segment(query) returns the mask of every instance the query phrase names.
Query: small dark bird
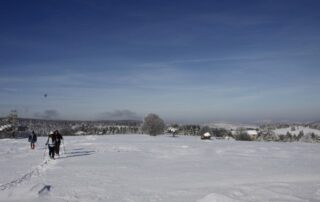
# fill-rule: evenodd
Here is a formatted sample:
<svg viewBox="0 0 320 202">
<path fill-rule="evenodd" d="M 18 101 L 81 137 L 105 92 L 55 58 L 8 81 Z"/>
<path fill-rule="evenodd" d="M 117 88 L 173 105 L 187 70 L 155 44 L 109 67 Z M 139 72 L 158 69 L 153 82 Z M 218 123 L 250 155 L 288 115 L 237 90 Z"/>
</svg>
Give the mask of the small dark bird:
<svg viewBox="0 0 320 202">
<path fill-rule="evenodd" d="M 44 98 L 47 98 L 48 95 L 46 94 L 44 94 Z"/>
</svg>

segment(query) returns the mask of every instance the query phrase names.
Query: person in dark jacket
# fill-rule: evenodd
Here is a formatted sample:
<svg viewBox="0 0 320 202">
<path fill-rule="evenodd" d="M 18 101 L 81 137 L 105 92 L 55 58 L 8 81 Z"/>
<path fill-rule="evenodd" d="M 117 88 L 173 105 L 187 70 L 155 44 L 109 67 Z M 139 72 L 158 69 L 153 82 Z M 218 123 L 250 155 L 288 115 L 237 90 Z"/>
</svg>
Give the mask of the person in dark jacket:
<svg viewBox="0 0 320 202">
<path fill-rule="evenodd" d="M 63 140 L 63 138 L 61 134 L 60 134 L 58 130 L 57 129 L 54 133 L 55 137 L 56 137 L 55 152 L 57 155 L 61 155 L 59 154 L 60 150 L 61 140 Z"/>
<path fill-rule="evenodd" d="M 54 156 L 55 156 L 55 152 L 56 138 L 55 134 L 52 132 L 50 132 L 47 140 L 46 145 L 48 145 L 49 152 L 49 156 L 51 159 L 55 159 Z"/>
<path fill-rule="evenodd" d="M 37 141 L 37 136 L 33 130 L 32 133 L 29 135 L 28 140 L 30 143 L 30 145 L 31 149 L 35 149 L 35 144 Z"/>
</svg>

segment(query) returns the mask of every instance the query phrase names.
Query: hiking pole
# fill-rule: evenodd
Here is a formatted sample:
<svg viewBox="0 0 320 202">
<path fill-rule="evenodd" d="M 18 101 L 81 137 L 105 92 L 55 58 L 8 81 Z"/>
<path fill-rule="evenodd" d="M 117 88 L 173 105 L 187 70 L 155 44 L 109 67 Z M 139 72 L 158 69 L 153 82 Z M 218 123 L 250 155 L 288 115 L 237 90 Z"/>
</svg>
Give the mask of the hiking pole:
<svg viewBox="0 0 320 202">
<path fill-rule="evenodd" d="M 62 139 L 63 147 L 63 151 L 65 155 L 65 152 L 66 154 L 65 149 L 64 139 Z"/>
<path fill-rule="evenodd" d="M 43 156 L 43 162 L 45 160 L 45 156 L 47 147 L 47 145 L 45 145 L 45 150 Z"/>
</svg>

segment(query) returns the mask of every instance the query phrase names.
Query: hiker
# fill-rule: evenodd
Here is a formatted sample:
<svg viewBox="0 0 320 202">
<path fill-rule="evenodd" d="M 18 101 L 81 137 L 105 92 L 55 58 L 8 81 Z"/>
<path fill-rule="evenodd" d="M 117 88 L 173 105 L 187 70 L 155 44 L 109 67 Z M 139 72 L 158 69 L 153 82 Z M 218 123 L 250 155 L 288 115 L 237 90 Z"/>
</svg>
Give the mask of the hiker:
<svg viewBox="0 0 320 202">
<path fill-rule="evenodd" d="M 28 140 L 30 143 L 30 145 L 31 149 L 35 149 L 35 144 L 37 141 L 37 136 L 33 130 L 32 133 L 29 135 Z"/>
<path fill-rule="evenodd" d="M 54 133 L 55 137 L 56 137 L 55 152 L 57 155 L 61 155 L 59 154 L 60 150 L 61 140 L 63 140 L 63 138 L 61 134 L 60 134 L 58 130 L 57 129 Z"/>
<path fill-rule="evenodd" d="M 56 138 L 55 134 L 52 132 L 50 132 L 48 136 L 48 138 L 46 144 L 47 145 L 48 145 L 49 152 L 49 156 L 51 159 L 55 159 L 54 156 L 55 156 L 55 152 Z"/>
</svg>

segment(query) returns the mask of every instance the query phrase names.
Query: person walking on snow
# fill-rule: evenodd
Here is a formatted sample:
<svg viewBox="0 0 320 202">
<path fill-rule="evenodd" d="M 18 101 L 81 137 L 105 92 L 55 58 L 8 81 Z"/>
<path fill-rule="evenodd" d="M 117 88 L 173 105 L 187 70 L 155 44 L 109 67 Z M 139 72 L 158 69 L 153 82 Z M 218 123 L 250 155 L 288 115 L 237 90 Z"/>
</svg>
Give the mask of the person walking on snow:
<svg viewBox="0 0 320 202">
<path fill-rule="evenodd" d="M 37 136 L 33 130 L 32 133 L 29 135 L 28 140 L 30 143 L 30 145 L 31 149 L 35 149 L 35 144 L 37 141 Z"/>
<path fill-rule="evenodd" d="M 60 151 L 61 140 L 63 140 L 63 138 L 61 134 L 60 134 L 58 130 L 57 129 L 54 133 L 55 137 L 56 137 L 55 152 L 58 156 Z"/>
<path fill-rule="evenodd" d="M 56 137 L 53 132 L 50 132 L 47 140 L 46 145 L 48 145 L 49 153 L 49 157 L 52 159 L 56 159 L 54 158 L 55 154 L 55 149 L 56 141 Z"/>
</svg>

